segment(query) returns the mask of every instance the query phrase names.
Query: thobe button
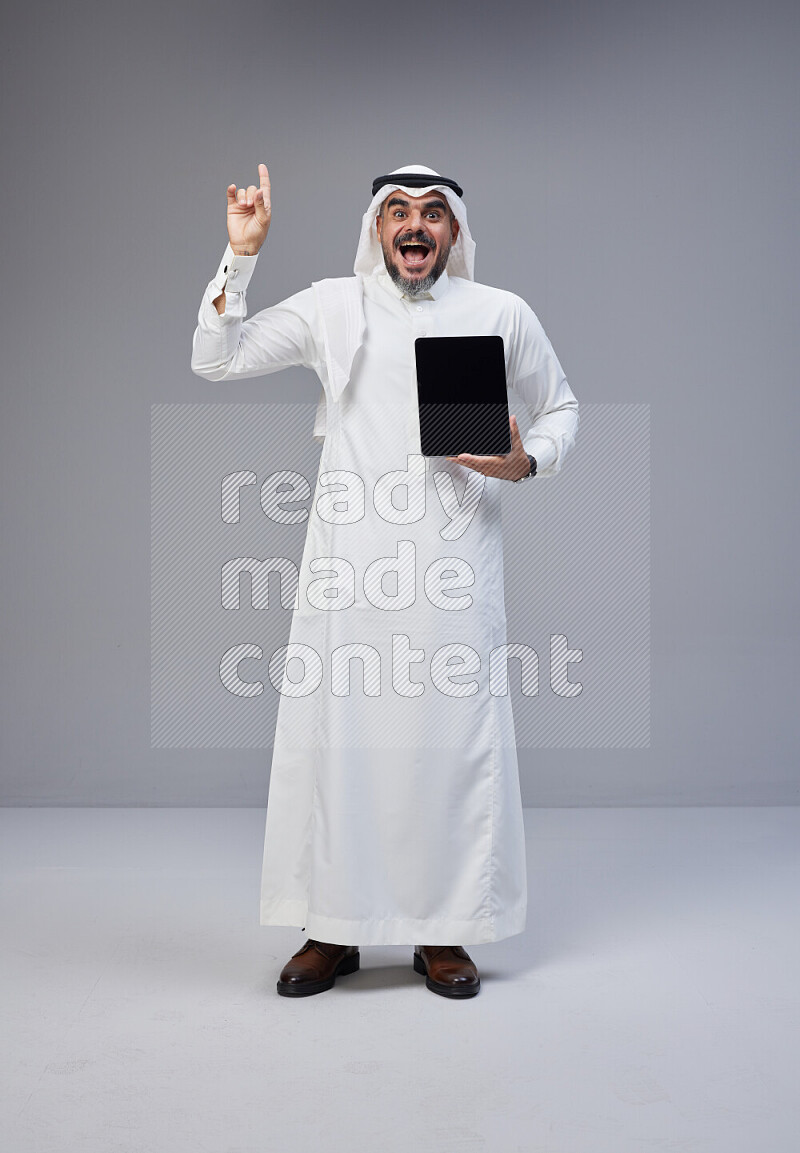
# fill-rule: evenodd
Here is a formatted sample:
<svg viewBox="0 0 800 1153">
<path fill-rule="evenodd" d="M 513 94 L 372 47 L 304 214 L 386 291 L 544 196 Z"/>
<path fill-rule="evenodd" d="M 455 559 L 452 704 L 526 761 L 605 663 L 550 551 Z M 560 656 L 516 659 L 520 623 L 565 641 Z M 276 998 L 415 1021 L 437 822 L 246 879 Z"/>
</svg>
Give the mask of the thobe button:
<svg viewBox="0 0 800 1153">
<path fill-rule="evenodd" d="M 420 312 L 424 311 L 423 310 L 422 306 L 420 305 L 417 306 L 417 311 Z"/>
<path fill-rule="evenodd" d="M 427 330 L 422 330 L 420 335 L 423 337 L 425 337 L 428 335 Z"/>
</svg>

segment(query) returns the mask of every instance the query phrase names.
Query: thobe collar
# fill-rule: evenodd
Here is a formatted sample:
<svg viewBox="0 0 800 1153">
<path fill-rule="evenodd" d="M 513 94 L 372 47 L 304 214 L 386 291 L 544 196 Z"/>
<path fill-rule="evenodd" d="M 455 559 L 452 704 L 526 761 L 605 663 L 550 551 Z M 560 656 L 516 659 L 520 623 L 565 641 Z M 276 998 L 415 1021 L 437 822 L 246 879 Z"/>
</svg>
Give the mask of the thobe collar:
<svg viewBox="0 0 800 1153">
<path fill-rule="evenodd" d="M 430 299 L 438 300 L 448 291 L 450 282 L 448 274 L 445 269 L 427 293 L 411 295 L 404 292 L 392 279 L 387 270 L 383 268 L 376 273 L 376 277 L 383 287 L 397 297 L 411 303 L 420 300 Z"/>
</svg>

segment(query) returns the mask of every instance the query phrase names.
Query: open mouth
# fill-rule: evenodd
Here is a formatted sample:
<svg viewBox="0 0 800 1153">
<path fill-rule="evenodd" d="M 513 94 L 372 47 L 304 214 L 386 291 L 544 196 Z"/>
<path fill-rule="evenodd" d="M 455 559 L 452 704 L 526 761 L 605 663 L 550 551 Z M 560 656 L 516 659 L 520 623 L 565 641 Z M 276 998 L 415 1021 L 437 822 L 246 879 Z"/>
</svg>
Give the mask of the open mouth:
<svg viewBox="0 0 800 1153">
<path fill-rule="evenodd" d="M 427 244 L 420 242 L 415 242 L 411 243 L 401 243 L 399 246 L 400 253 L 403 260 L 407 267 L 411 268 L 423 265 L 429 256 L 431 249 Z"/>
</svg>

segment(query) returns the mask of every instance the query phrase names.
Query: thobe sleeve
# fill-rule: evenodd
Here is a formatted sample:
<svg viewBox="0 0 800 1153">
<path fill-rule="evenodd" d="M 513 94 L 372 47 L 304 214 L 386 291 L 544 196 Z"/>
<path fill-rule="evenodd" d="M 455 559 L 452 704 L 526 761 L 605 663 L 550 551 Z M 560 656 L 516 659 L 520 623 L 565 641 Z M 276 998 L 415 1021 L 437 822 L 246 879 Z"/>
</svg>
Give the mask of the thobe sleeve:
<svg viewBox="0 0 800 1153">
<path fill-rule="evenodd" d="M 573 445 L 578 425 L 578 403 L 570 388 L 563 370 L 548 338 L 537 316 L 521 298 L 517 298 L 518 306 L 509 375 L 509 382 L 523 398 L 531 414 L 532 423 L 522 439 L 526 452 L 534 456 L 537 462 L 537 477 L 554 475 L 560 469 L 567 451 Z"/>
<path fill-rule="evenodd" d="M 202 298 L 192 345 L 191 368 L 196 374 L 213 381 L 250 377 L 275 372 L 291 366 L 304 366 L 320 374 L 324 369 L 321 362 L 319 336 L 316 330 L 313 289 L 309 288 L 247 319 L 246 290 L 258 257 L 235 255 L 228 244 L 215 276 L 209 283 Z M 226 296 L 226 311 L 220 316 L 212 303 L 224 289 Z"/>
</svg>

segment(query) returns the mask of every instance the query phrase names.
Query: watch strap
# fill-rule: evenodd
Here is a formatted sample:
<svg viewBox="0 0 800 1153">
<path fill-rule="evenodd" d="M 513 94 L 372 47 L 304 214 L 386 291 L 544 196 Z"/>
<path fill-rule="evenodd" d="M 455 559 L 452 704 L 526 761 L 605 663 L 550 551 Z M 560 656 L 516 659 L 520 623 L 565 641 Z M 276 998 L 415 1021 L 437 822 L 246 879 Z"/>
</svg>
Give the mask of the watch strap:
<svg viewBox="0 0 800 1153">
<path fill-rule="evenodd" d="M 537 463 L 535 458 L 530 454 L 526 454 L 530 463 L 530 471 L 522 477 L 517 479 L 514 483 L 520 483 L 525 480 L 535 476 L 537 471 Z"/>
</svg>

